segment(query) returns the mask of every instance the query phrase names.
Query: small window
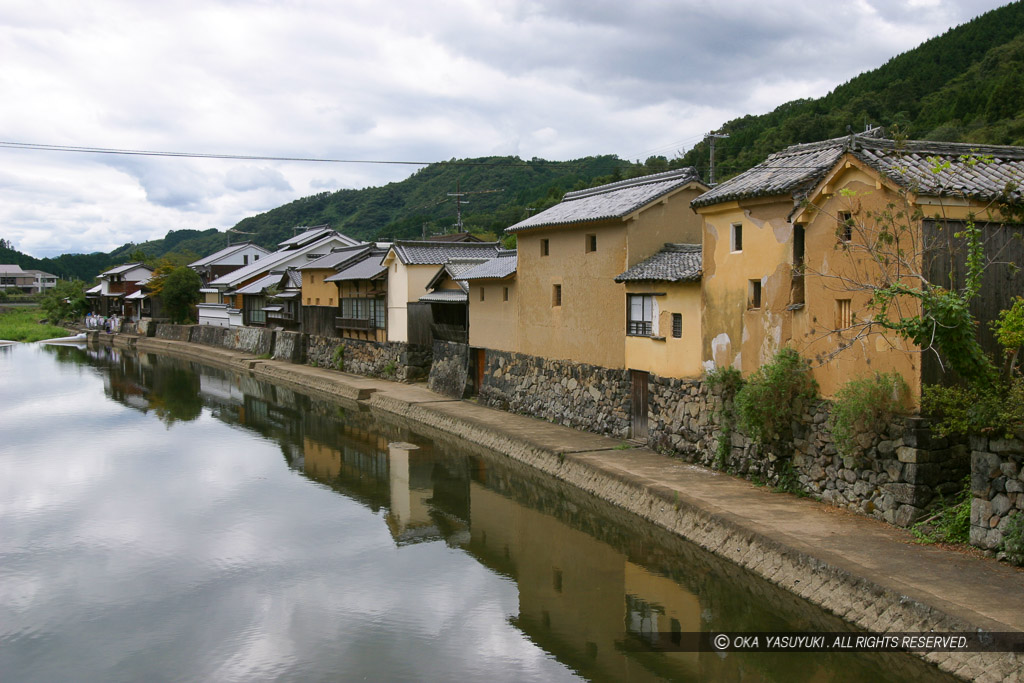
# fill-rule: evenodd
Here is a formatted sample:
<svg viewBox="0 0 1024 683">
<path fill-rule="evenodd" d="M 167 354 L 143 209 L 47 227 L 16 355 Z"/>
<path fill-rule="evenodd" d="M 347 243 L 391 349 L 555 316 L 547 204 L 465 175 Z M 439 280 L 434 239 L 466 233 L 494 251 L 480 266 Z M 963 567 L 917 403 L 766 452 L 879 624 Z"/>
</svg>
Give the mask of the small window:
<svg viewBox="0 0 1024 683">
<path fill-rule="evenodd" d="M 333 303 L 333 297 L 332 297 L 330 298 L 329 299 L 329 305 L 331 306 L 335 305 Z"/>
<path fill-rule="evenodd" d="M 249 261 L 249 257 L 246 253 L 244 256 L 243 254 L 243 266 L 244 266 L 248 265 Z"/>
<path fill-rule="evenodd" d="M 549 247 L 549 239 L 540 239 L 540 246 L 541 256 L 544 257 L 548 256 L 550 252 Z"/>
<path fill-rule="evenodd" d="M 509 300 L 509 288 L 504 286 L 503 291 L 503 301 L 506 302 Z"/>
<path fill-rule="evenodd" d="M 853 235 L 853 227 L 854 223 L 852 215 L 850 212 L 841 212 L 838 217 L 839 221 L 839 225 L 837 227 L 837 236 L 842 243 L 847 243 L 851 242 Z"/>
<path fill-rule="evenodd" d="M 552 306 L 557 307 L 562 306 L 562 286 L 558 284 L 553 285 L 552 298 Z"/>
<path fill-rule="evenodd" d="M 682 338 L 682 315 L 679 313 L 672 313 L 672 334 L 673 338 Z"/>
<path fill-rule="evenodd" d="M 318 296 L 316 299 L 316 305 L 320 305 L 320 299 Z"/>
<path fill-rule="evenodd" d="M 479 301 L 483 302 L 484 300 L 485 302 L 485 288 L 481 286 L 479 289 Z"/>
<path fill-rule="evenodd" d="M 750 280 L 748 290 L 748 309 L 761 309 L 761 295 L 762 286 L 760 280 Z"/>
<path fill-rule="evenodd" d="M 731 229 L 731 251 L 736 252 L 742 251 L 742 224 L 732 224 Z"/>
<path fill-rule="evenodd" d="M 652 336 L 653 332 L 654 308 L 654 297 L 650 295 L 627 295 L 627 335 L 638 336 Z"/>
<path fill-rule="evenodd" d="M 597 236 L 594 234 L 589 234 L 585 236 L 585 250 L 587 253 L 596 252 L 597 250 Z"/>
<path fill-rule="evenodd" d="M 553 587 L 556 592 L 562 592 L 563 582 L 563 572 L 559 569 L 553 569 Z"/>
<path fill-rule="evenodd" d="M 257 253 L 253 258 L 254 261 L 258 261 L 259 260 L 259 256 Z"/>
<path fill-rule="evenodd" d="M 311 297 L 307 297 L 306 302 L 307 305 L 311 305 Z"/>
<path fill-rule="evenodd" d="M 312 273 L 311 272 L 308 276 L 309 284 L 313 284 L 314 280 L 314 277 Z"/>
<path fill-rule="evenodd" d="M 853 321 L 851 299 L 838 299 L 836 302 L 836 329 L 846 329 L 852 327 Z"/>
</svg>

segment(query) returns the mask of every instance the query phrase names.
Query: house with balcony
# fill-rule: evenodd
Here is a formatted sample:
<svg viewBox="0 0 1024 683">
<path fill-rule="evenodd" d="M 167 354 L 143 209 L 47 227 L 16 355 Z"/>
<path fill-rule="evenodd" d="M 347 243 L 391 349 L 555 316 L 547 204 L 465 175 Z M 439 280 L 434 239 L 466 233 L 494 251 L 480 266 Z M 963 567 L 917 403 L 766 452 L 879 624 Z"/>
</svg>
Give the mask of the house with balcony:
<svg viewBox="0 0 1024 683">
<path fill-rule="evenodd" d="M 12 291 L 30 292 L 35 284 L 35 278 L 32 272 L 23 270 L 19 265 L 13 264 L 0 264 L 0 289 Z"/>
<path fill-rule="evenodd" d="M 325 284 L 336 286 L 340 309 L 334 321 L 335 334 L 341 338 L 379 342 L 388 341 L 387 314 L 388 268 L 380 263 L 391 247 L 391 243 L 377 243 L 366 248 L 337 265 L 336 272 L 325 277 Z"/>
<path fill-rule="evenodd" d="M 131 263 L 114 267 L 100 274 L 99 279 L 98 291 L 94 287 L 86 296 L 90 301 L 93 312 L 103 316 L 110 316 L 114 315 L 123 316 L 133 311 L 134 303 L 130 302 L 126 305 L 126 297 L 138 292 L 142 287 L 152 276 L 154 269 L 142 263 Z"/>
<path fill-rule="evenodd" d="M 336 247 L 329 253 L 299 268 L 302 282 L 299 300 L 302 332 L 319 336 L 345 336 L 344 328 L 355 333 L 348 338 L 373 339 L 377 335 L 368 333 L 376 328 L 370 326 L 368 321 L 374 318 L 375 313 L 372 309 L 378 294 L 369 294 L 370 288 L 364 284 L 361 293 L 359 280 L 341 282 L 330 278 L 356 264 L 372 258 L 374 253 L 377 267 L 385 249 L 377 245 L 361 243 L 353 246 Z M 351 318 L 353 327 L 337 328 L 338 320 L 343 317 Z M 370 303 L 353 304 L 356 299 L 371 299 Z M 383 318 L 383 300 L 381 304 Z M 348 301 L 343 304 L 343 298 Z"/>
</svg>

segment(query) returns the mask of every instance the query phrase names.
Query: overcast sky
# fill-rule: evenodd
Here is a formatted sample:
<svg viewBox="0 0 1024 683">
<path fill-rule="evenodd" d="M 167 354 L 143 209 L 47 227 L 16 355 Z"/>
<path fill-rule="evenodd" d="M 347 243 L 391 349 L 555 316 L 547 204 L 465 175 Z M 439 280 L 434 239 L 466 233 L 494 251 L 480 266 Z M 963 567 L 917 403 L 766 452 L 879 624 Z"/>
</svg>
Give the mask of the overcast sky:
<svg viewBox="0 0 1024 683">
<path fill-rule="evenodd" d="M 436 161 L 496 154 L 563 160 L 604 153 L 639 160 L 654 154 L 674 155 L 693 146 L 706 132 L 737 116 L 762 113 L 794 98 L 815 97 L 948 29 L 1005 3 L 995 0 L 730 0 L 717 3 L 687 0 L 524 0 L 318 1 L 166 0 L 160 3 L 111 0 L 7 0 L 0 5 L 0 141 L 142 150 L 365 160 Z M 313 193 L 384 184 L 407 177 L 415 166 L 186 159 L 0 149 L 0 236 L 34 257 L 108 250 L 127 242 L 141 242 L 180 228 L 229 228 L 239 220 Z"/>
</svg>

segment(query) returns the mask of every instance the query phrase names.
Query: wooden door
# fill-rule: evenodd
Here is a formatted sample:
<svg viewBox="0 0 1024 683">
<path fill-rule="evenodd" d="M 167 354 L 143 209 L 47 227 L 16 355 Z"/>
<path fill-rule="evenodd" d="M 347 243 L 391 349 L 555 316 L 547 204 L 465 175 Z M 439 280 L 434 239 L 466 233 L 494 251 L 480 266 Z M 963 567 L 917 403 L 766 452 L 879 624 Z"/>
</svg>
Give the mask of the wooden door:
<svg viewBox="0 0 1024 683">
<path fill-rule="evenodd" d="M 635 440 L 646 441 L 648 437 L 648 387 L 649 373 L 643 371 L 631 370 L 632 389 L 631 394 L 631 437 Z"/>
</svg>

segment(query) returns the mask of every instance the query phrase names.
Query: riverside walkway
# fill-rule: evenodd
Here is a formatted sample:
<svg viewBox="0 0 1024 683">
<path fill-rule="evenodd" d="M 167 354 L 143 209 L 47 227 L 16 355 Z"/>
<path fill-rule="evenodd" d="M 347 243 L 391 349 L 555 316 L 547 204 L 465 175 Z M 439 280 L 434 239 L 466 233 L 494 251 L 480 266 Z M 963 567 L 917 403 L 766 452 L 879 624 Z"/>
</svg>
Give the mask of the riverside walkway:
<svg viewBox="0 0 1024 683">
<path fill-rule="evenodd" d="M 454 435 L 520 460 L 634 513 L 736 563 L 870 632 L 948 632 L 959 631 L 1024 632 L 1024 571 L 984 557 L 914 543 L 910 532 L 811 500 L 773 492 L 737 478 L 692 465 L 637 447 L 623 449 L 621 441 L 435 394 L 422 385 L 403 384 L 302 365 L 256 358 L 249 354 L 167 340 L 101 335 L 89 339 L 144 351 L 186 357 L 251 373 L 255 377 L 329 397 L 345 397 Z M 969 681 L 1024 681 L 1024 653 L 931 652 L 923 658 Z"/>
</svg>

